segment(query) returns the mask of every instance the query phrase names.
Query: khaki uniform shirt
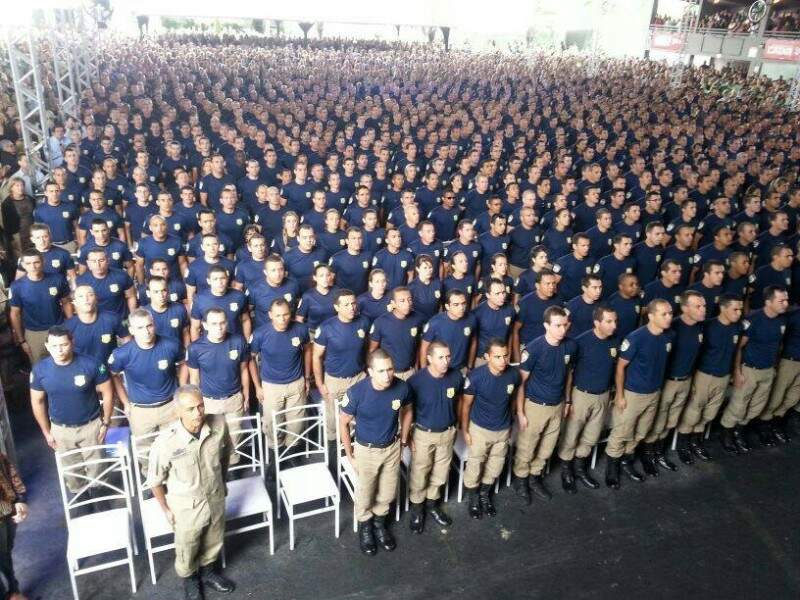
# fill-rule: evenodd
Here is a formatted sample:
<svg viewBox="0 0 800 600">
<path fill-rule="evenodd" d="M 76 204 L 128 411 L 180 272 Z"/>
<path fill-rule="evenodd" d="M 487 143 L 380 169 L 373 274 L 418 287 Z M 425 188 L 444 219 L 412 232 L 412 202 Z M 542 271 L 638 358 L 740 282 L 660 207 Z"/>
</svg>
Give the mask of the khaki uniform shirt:
<svg viewBox="0 0 800 600">
<path fill-rule="evenodd" d="M 208 415 L 197 439 L 178 420 L 157 437 L 151 447 L 147 480 L 149 486 L 166 485 L 168 503 L 171 509 L 190 509 L 205 501 L 224 501 L 226 491 L 224 478 L 227 466 L 231 443 L 226 423 L 223 415 Z"/>
</svg>

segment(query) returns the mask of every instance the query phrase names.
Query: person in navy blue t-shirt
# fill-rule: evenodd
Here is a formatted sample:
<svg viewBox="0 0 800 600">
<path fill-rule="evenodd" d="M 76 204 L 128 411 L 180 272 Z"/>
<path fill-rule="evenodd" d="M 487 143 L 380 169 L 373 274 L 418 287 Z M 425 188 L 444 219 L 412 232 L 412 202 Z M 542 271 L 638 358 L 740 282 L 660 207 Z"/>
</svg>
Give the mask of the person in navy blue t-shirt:
<svg viewBox="0 0 800 600">
<path fill-rule="evenodd" d="M 472 311 L 476 319 L 478 343 L 475 366 L 480 366 L 485 363 L 483 357 L 491 339 L 503 339 L 513 348 L 516 344 L 512 339 L 513 324 L 516 318 L 516 312 L 511 304 L 506 304 L 508 293 L 502 280 L 493 278 L 486 284 L 485 300 Z"/>
<path fill-rule="evenodd" d="M 588 459 L 604 428 L 619 345 L 615 332 L 617 327 L 617 315 L 613 309 L 601 304 L 593 310 L 593 327 L 575 338 L 576 348 L 573 363 L 572 389 L 570 397 L 572 403 L 564 419 L 563 430 L 558 449 L 558 455 L 562 462 L 562 487 L 569 493 L 576 493 L 575 478 L 592 490 L 600 486 L 589 472 L 587 465 Z"/>
<path fill-rule="evenodd" d="M 395 376 L 407 382 L 417 369 L 419 341 L 421 337 L 424 321 L 423 317 L 414 311 L 415 307 L 411 292 L 407 287 L 396 287 L 392 292 L 392 311 L 377 318 L 373 323 L 370 329 L 369 351 L 382 347 L 391 356 L 395 369 Z"/>
<path fill-rule="evenodd" d="M 357 295 L 364 293 L 367 289 L 368 276 L 372 260 L 370 252 L 362 251 L 363 243 L 363 233 L 359 227 L 350 227 L 347 232 L 347 248 L 333 255 L 330 259 L 330 264 L 335 272 L 337 284 L 343 288 L 351 289 Z"/>
<path fill-rule="evenodd" d="M 130 334 L 124 326 L 120 316 L 111 312 L 98 310 L 97 295 L 89 285 L 78 285 L 72 293 L 75 315 L 64 322 L 64 327 L 71 333 L 76 352 L 94 357 L 102 364 L 106 364 L 111 352 L 118 347 L 118 342 L 125 343 L 130 340 Z"/>
<path fill-rule="evenodd" d="M 442 527 L 451 526 L 452 520 L 440 506 L 441 487 L 446 483 L 451 463 L 456 432 L 456 411 L 460 401 L 464 378 L 458 371 L 450 368 L 450 350 L 446 343 L 435 340 L 427 348 L 427 367 L 414 374 L 408 381 L 413 392 L 414 404 L 414 425 L 409 487 L 409 496 L 411 505 L 410 528 L 412 532 L 423 533 L 426 511 Z"/>
<path fill-rule="evenodd" d="M 290 303 L 279 297 L 273 300 L 268 313 L 269 322 L 255 330 L 250 341 L 251 353 L 260 357 L 259 366 L 255 361 L 251 361 L 250 369 L 257 397 L 262 406 L 264 418 L 264 427 L 268 447 L 272 448 L 275 442 L 271 416 L 277 411 L 291 409 L 305 405 L 309 394 L 311 375 L 311 362 L 306 351 L 310 340 L 308 325 L 293 321 Z M 285 426 L 284 429 L 299 434 L 303 427 L 303 422 L 299 421 Z M 283 445 L 285 441 L 283 435 L 279 435 L 278 446 Z M 295 414 L 299 417 L 303 415 L 298 410 Z M 294 440 L 289 440 L 290 446 Z"/>
<path fill-rule="evenodd" d="M 144 308 L 150 313 L 153 319 L 157 336 L 176 340 L 185 349 L 191 341 L 189 327 L 190 321 L 185 305 L 180 302 L 171 302 L 168 283 L 165 278 L 158 276 L 152 276 L 147 284 L 147 292 L 150 301 Z"/>
<path fill-rule="evenodd" d="M 519 423 L 516 451 L 514 461 L 515 491 L 529 505 L 532 491 L 539 499 L 548 500 L 552 497 L 543 480 L 542 473 L 557 443 L 563 416 L 569 411 L 573 360 L 577 349 L 575 341 L 566 337 L 569 326 L 569 319 L 566 311 L 558 306 L 551 306 L 545 310 L 543 317 L 545 333 L 528 344 L 520 367 L 521 383 L 516 396 L 516 412 Z"/>
<path fill-rule="evenodd" d="M 425 368 L 428 345 L 435 340 L 441 340 L 447 343 L 451 350 L 451 363 L 452 367 L 459 370 L 466 369 L 468 365 L 474 363 L 477 341 L 476 330 L 477 320 L 468 310 L 467 294 L 458 289 L 453 289 L 447 295 L 445 302 L 445 311 L 437 314 L 426 323 L 423 329 L 423 337 L 420 346 L 420 366 Z"/>
<path fill-rule="evenodd" d="M 653 423 L 672 345 L 673 336 L 670 330 L 673 312 L 670 303 L 665 300 L 654 300 L 647 307 L 648 323 L 629 334 L 620 344 L 620 354 L 615 373 L 616 392 L 615 403 L 615 418 L 606 449 L 607 461 L 606 484 L 615 489 L 619 488 L 620 467 L 632 481 L 642 482 L 644 478 L 634 467 L 634 452 L 638 444 L 648 433 Z"/>
<path fill-rule="evenodd" d="M 575 297 L 566 304 L 566 308 L 568 312 L 570 321 L 570 336 L 574 338 L 593 328 L 594 312 L 602 295 L 602 280 L 596 275 L 591 274 L 583 277 L 581 283 L 582 294 Z"/>
<path fill-rule="evenodd" d="M 147 310 L 139 308 L 129 316 L 129 328 L 133 339 L 112 352 L 108 362 L 113 378 L 115 391 L 129 420 L 132 435 L 139 436 L 155 432 L 175 420 L 173 394 L 177 387 L 188 382 L 188 375 L 184 361 L 184 352 L 178 340 L 157 336 L 152 315 Z"/>
<path fill-rule="evenodd" d="M 329 440 L 335 439 L 335 410 L 348 388 L 365 378 L 365 357 L 369 323 L 368 318 L 358 315 L 356 295 L 349 289 L 340 289 L 335 292 L 334 305 L 337 315 L 323 322 L 314 334 L 314 343 L 312 356 L 314 377 L 318 389 L 326 405 L 326 427 Z"/>
<path fill-rule="evenodd" d="M 50 448 L 62 453 L 80 448 L 103 444 L 109 427 L 113 406 L 113 391 L 105 365 L 91 356 L 74 352 L 72 336 L 68 330 L 56 325 L 49 330 L 46 345 L 50 355 L 34 365 L 30 378 L 31 399 L 34 416 Z M 98 460 L 102 458 L 101 451 L 95 450 L 64 457 L 63 462 L 67 466 L 84 461 Z M 84 479 L 71 476 L 67 478 L 67 485 L 71 492 L 75 493 L 90 482 Z M 85 475 L 90 478 L 98 477 L 103 467 L 101 462 L 87 467 Z"/>
<path fill-rule="evenodd" d="M 739 342 L 739 350 L 736 355 L 733 374 L 734 391 L 723 412 L 720 422 L 725 431 L 726 437 L 733 437 L 740 452 L 747 452 L 749 448 L 741 429 L 751 421 L 758 419 L 767 406 L 787 322 L 785 314 L 788 308 L 788 293 L 784 287 L 770 286 L 763 290 L 764 303 L 762 309 L 750 313 L 742 322 L 743 330 Z M 775 446 L 775 439 L 769 422 L 758 420 L 757 429 L 761 443 L 766 446 Z"/>
<path fill-rule="evenodd" d="M 384 551 L 393 551 L 397 545 L 388 528 L 386 520 L 391 502 L 395 501 L 402 447 L 408 445 L 412 415 L 412 391 L 407 383 L 395 377 L 392 358 L 380 348 L 370 352 L 367 364 L 369 376 L 350 387 L 342 399 L 339 420 L 342 444 L 346 455 L 343 459 L 351 461 L 359 475 L 355 493 L 355 517 L 359 524 L 359 540 L 362 553 L 375 555 L 378 543 Z M 355 445 L 350 430 L 354 420 Z M 349 296 L 353 303 L 356 298 Z"/>
<path fill-rule="evenodd" d="M 521 380 L 517 369 L 509 366 L 510 354 L 508 347 L 503 340 L 492 340 L 484 356 L 486 364 L 469 372 L 465 381 L 460 420 L 461 430 L 468 453 L 463 482 L 468 494 L 470 517 L 480 519 L 483 514 L 494 516 L 496 512 L 491 496 L 492 486 L 502 472 L 507 454 L 511 427 L 511 409 L 517 388 Z"/>
<path fill-rule="evenodd" d="M 86 262 L 88 270 L 76 278 L 76 285 L 88 285 L 93 288 L 96 294 L 100 310 L 113 312 L 123 319 L 137 307 L 137 300 L 133 281 L 125 271 L 109 268 L 109 260 L 105 250 L 101 248 L 96 248 L 89 251 Z"/>
</svg>

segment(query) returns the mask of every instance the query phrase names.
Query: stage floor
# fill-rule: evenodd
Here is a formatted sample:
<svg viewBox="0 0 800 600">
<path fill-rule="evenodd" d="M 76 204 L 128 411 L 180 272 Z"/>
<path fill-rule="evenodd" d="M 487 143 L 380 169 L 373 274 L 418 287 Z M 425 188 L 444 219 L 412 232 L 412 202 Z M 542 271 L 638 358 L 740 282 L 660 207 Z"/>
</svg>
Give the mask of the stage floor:
<svg viewBox="0 0 800 600">
<path fill-rule="evenodd" d="M 276 555 L 269 556 L 265 530 L 237 536 L 228 542 L 228 574 L 239 586 L 233 597 L 261 599 L 371 599 L 456 598 L 463 600 L 548 597 L 563 598 L 800 598 L 800 511 L 796 510 L 800 481 L 800 439 L 783 449 L 758 449 L 745 457 L 724 457 L 717 443 L 711 445 L 716 461 L 684 468 L 641 484 L 625 481 L 620 491 L 580 489 L 576 497 L 564 494 L 556 471 L 546 480 L 555 498 L 523 508 L 510 488 L 503 487 L 496 499 L 498 514 L 494 519 L 470 520 L 464 502 L 458 504 L 453 496 L 446 506 L 455 523 L 447 532 L 440 529 L 429 519 L 424 535 L 411 536 L 406 515 L 391 525 L 399 541 L 395 553 L 361 556 L 352 527 L 352 504 L 346 499 L 341 512 L 341 536 L 335 540 L 332 513 L 296 522 L 296 550 L 288 550 L 288 522 L 282 518 L 276 525 Z M 16 410 L 11 414 L 23 476 L 29 488 L 31 517 L 19 530 L 14 558 L 23 589 L 32 599 L 55 600 L 71 598 L 64 554 L 66 538 L 54 460 L 28 410 Z M 145 555 L 141 552 L 137 560 L 138 598 L 173 600 L 182 597 L 172 566 L 172 552 L 157 555 L 158 586 L 151 585 Z M 122 567 L 78 578 L 81 600 L 129 598 L 128 570 Z M 604 465 L 602 460 L 594 474 L 601 479 Z M 223 597 L 210 591 L 208 598 Z"/>
</svg>

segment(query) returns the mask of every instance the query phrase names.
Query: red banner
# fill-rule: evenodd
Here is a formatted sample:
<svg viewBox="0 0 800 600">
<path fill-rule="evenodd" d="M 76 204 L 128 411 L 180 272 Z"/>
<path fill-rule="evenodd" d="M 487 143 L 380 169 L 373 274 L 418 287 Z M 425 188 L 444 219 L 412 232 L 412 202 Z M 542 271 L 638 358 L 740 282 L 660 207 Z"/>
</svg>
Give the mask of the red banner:
<svg viewBox="0 0 800 600">
<path fill-rule="evenodd" d="M 669 31 L 653 31 L 651 38 L 651 49 L 654 49 L 671 52 L 680 52 L 683 46 L 683 37 L 677 33 Z"/>
<path fill-rule="evenodd" d="M 800 61 L 800 40 L 778 39 L 766 39 L 765 46 L 761 57 L 766 60 L 789 61 Z"/>
</svg>

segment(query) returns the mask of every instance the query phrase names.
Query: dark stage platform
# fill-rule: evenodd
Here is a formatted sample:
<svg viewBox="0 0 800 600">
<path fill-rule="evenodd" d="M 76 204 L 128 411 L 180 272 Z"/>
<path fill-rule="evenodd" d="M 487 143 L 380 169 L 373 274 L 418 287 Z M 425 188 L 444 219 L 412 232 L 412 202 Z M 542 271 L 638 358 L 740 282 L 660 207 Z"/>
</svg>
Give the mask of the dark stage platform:
<svg viewBox="0 0 800 600">
<path fill-rule="evenodd" d="M 800 439 L 785 448 L 757 449 L 745 457 L 724 457 L 717 443 L 710 444 L 717 459 L 637 484 L 625 480 L 621 491 L 580 489 L 578 495 L 569 497 L 561 490 L 557 471 L 547 478 L 555 499 L 523 508 L 510 489 L 503 487 L 496 500 L 499 515 L 474 522 L 468 517 L 465 502 L 458 504 L 453 497 L 447 505 L 455 526 L 444 532 L 429 519 L 424 535 L 411 537 L 406 514 L 392 527 L 398 538 L 398 550 L 371 558 L 360 555 L 351 525 L 352 505 L 347 499 L 342 508 L 340 539 L 334 539 L 332 513 L 302 520 L 296 524 L 297 549 L 288 550 L 288 522 L 283 518 L 276 524 L 276 554 L 269 557 L 264 529 L 228 540 L 228 575 L 239 584 L 232 598 L 281 599 L 386 599 L 441 598 L 477 599 L 534 598 L 757 598 L 788 599 L 800 597 L 800 511 L 796 510 L 800 483 Z M 56 600 L 71 598 L 64 554 L 66 537 L 54 461 L 27 409 L 12 412 L 21 470 L 30 491 L 31 519 L 19 529 L 15 558 L 20 581 L 31 599 Z M 156 557 L 161 579 L 155 588 L 150 582 L 145 554 L 137 558 L 138 598 L 172 600 L 182 597 L 169 551 Z M 122 567 L 78 578 L 82 600 L 127 598 L 130 594 L 127 570 Z M 601 478 L 605 464 L 602 460 L 594 473 Z M 210 591 L 208 598 L 223 597 Z"/>
</svg>

